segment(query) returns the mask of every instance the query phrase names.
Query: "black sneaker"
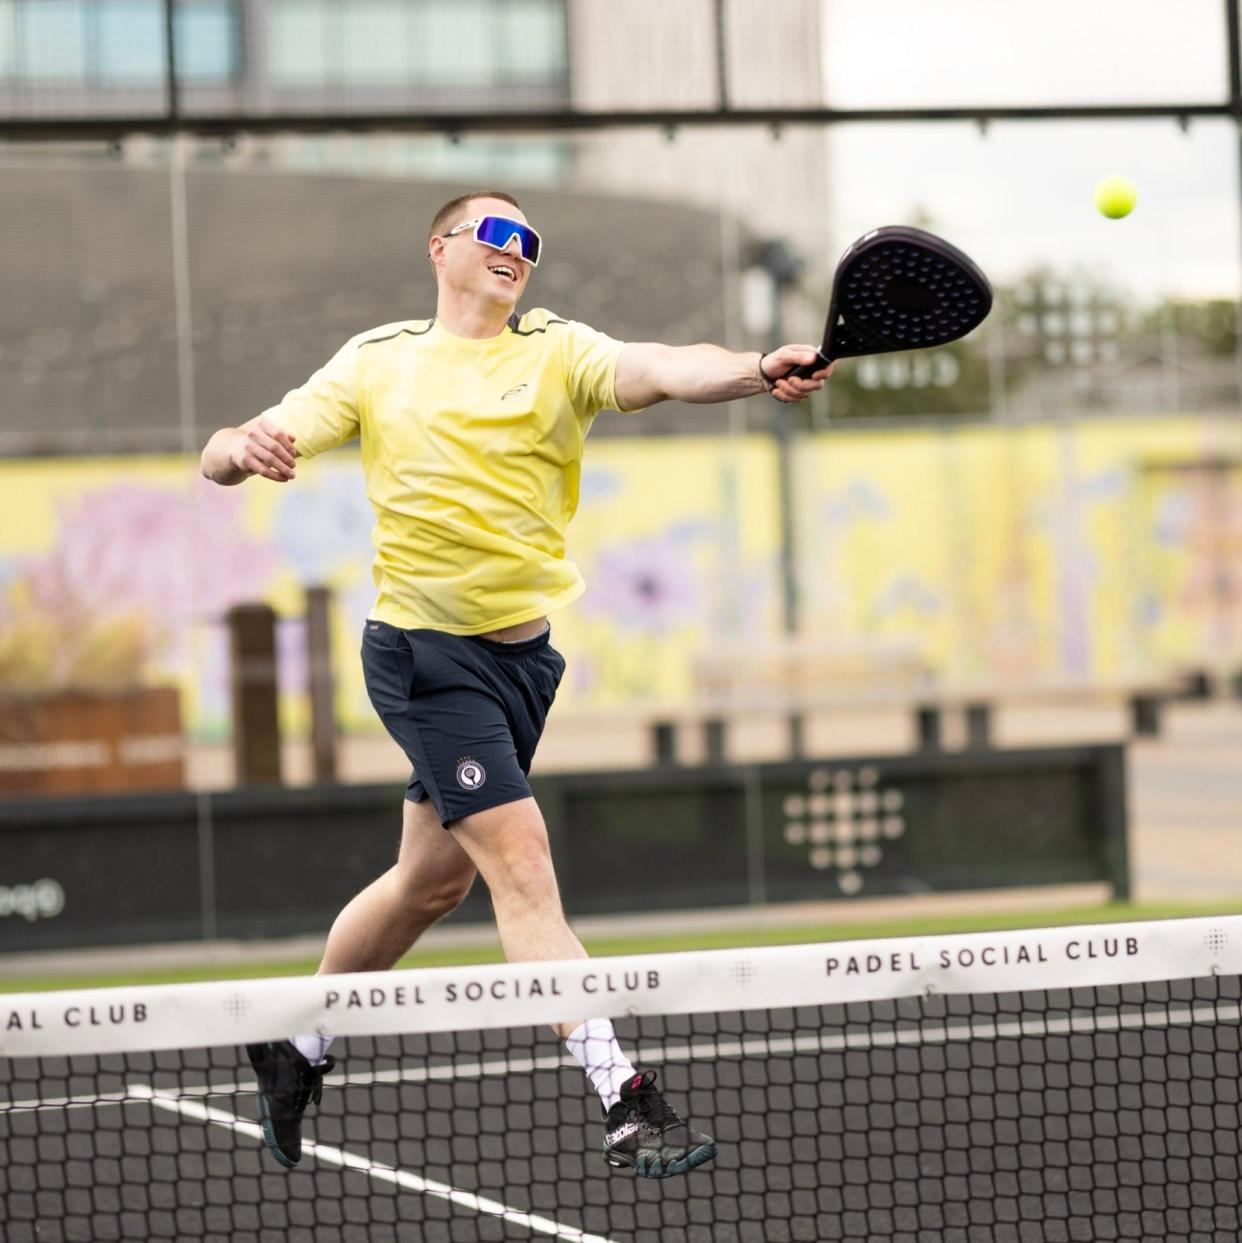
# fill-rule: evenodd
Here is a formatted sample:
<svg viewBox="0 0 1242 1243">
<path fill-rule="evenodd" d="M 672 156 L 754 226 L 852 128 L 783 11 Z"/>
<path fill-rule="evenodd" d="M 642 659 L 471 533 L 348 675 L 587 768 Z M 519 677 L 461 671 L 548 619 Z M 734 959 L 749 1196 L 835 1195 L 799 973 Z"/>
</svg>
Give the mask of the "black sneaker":
<svg viewBox="0 0 1242 1243">
<path fill-rule="evenodd" d="M 289 1040 L 247 1045 L 246 1050 L 258 1081 L 261 1125 L 266 1144 L 278 1162 L 289 1168 L 296 1166 L 301 1158 L 301 1121 L 309 1103 L 320 1103 L 324 1077 L 334 1066 L 334 1059 L 328 1056 L 323 1063 L 313 1066 Z"/>
<path fill-rule="evenodd" d="M 681 1174 L 714 1158 L 717 1152 L 715 1141 L 710 1137 L 695 1131 L 677 1115 L 654 1085 L 655 1073 L 650 1071 L 636 1075 L 621 1087 L 619 1101 L 606 1113 L 604 1157 L 609 1166 L 632 1167 L 637 1175 L 648 1178 L 662 1178 Z"/>
</svg>

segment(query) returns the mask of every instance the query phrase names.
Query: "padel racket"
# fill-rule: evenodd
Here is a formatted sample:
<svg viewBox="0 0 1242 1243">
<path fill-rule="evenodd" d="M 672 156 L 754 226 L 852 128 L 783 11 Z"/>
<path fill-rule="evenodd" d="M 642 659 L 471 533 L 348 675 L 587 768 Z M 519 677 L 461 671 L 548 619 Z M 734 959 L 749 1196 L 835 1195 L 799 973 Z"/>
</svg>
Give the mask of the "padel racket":
<svg viewBox="0 0 1242 1243">
<path fill-rule="evenodd" d="M 908 226 L 883 226 L 864 235 L 844 252 L 835 272 L 828 314 L 818 363 L 797 367 L 791 374 L 805 377 L 837 358 L 938 346 L 957 339 L 979 326 L 993 305 L 991 286 L 980 268 L 960 250 L 931 233 Z"/>
</svg>

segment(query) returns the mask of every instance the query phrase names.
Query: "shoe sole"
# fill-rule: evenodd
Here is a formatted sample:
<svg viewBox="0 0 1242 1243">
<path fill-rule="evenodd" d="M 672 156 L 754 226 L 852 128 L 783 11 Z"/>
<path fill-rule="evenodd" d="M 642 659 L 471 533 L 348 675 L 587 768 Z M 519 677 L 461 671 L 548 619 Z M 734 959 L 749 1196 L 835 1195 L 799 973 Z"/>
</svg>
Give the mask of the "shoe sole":
<svg viewBox="0 0 1242 1243">
<path fill-rule="evenodd" d="M 270 1152 L 281 1165 L 289 1169 L 295 1168 L 299 1162 L 287 1157 L 281 1149 L 275 1135 L 266 1098 L 260 1092 L 258 1096 L 259 1104 L 261 1129 L 265 1143 Z"/>
<path fill-rule="evenodd" d="M 665 1166 L 659 1158 L 652 1160 L 640 1155 L 635 1161 L 617 1154 L 605 1152 L 604 1159 L 609 1165 L 619 1168 L 632 1168 L 636 1176 L 651 1179 L 661 1179 L 685 1174 L 690 1170 L 711 1160 L 717 1155 L 717 1145 L 714 1141 L 698 1146 L 682 1157 Z"/>
</svg>

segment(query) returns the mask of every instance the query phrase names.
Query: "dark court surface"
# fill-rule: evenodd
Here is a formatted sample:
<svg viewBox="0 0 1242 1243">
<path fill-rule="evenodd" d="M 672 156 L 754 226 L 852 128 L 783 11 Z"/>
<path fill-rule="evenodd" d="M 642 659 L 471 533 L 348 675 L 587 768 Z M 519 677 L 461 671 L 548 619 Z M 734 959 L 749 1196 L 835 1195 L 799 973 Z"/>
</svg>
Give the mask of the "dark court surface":
<svg viewBox="0 0 1242 1243">
<path fill-rule="evenodd" d="M 324 1149 L 286 1173 L 234 1119 L 253 1126 L 257 1113 L 250 1072 L 239 1049 L 151 1055 L 0 1063 L 0 1211 L 6 1243 L 171 1239 L 468 1243 L 475 1240 L 683 1240 L 687 1243 L 1105 1243 L 1109 1241 L 1235 1243 L 1241 1233 L 1239 981 L 1221 980 L 981 997 L 931 997 L 861 1005 L 620 1021 L 621 1043 L 639 1065 L 656 1069 L 674 1107 L 720 1141 L 717 1161 L 679 1178 L 648 1182 L 604 1165 L 598 1099 L 549 1033 L 524 1030 L 343 1042 L 332 1051 L 341 1059 L 306 1130 Z"/>
</svg>

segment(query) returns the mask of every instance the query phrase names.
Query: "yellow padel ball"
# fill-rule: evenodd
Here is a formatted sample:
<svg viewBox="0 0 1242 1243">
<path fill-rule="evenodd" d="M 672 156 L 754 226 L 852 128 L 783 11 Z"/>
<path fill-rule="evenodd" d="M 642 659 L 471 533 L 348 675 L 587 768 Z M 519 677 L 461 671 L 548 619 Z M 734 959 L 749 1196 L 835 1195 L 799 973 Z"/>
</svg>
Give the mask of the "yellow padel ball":
<svg viewBox="0 0 1242 1243">
<path fill-rule="evenodd" d="M 1100 181 L 1096 187 L 1094 199 L 1095 205 L 1100 213 L 1109 219 L 1119 219 L 1128 215 L 1133 209 L 1137 200 L 1137 189 L 1131 181 L 1119 176 L 1110 176 Z"/>
</svg>

